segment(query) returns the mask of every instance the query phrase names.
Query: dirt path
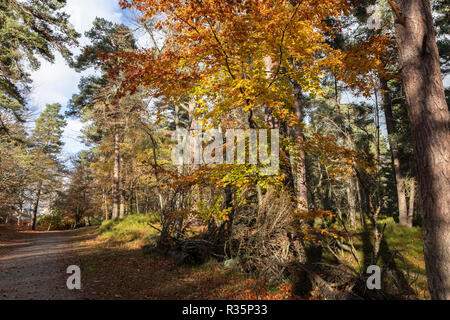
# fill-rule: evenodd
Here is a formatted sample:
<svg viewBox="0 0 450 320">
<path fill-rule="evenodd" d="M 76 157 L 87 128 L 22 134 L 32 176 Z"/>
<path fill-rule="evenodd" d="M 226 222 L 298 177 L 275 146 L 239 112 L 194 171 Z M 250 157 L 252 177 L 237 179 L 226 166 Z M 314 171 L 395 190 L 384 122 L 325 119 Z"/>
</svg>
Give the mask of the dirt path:
<svg viewBox="0 0 450 320">
<path fill-rule="evenodd" d="M 0 237 L 0 300 L 20 300 L 27 299 L 40 300 L 56 300 L 83 299 L 83 292 L 68 290 L 66 285 L 67 277 L 66 270 L 69 265 L 77 264 L 74 257 L 71 242 L 77 231 L 35 233 L 23 232 L 11 232 L 10 230 L 0 229 L 0 235 L 3 231 L 3 237 Z"/>
</svg>

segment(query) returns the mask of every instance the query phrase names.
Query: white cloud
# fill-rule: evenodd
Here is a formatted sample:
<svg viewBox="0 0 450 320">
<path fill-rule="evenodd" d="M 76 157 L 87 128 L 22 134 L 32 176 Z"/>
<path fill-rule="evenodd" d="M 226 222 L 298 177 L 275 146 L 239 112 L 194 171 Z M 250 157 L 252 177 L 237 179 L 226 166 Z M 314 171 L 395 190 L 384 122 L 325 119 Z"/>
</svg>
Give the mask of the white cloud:
<svg viewBox="0 0 450 320">
<path fill-rule="evenodd" d="M 55 103 L 59 103 L 65 108 L 72 95 L 78 91 L 78 84 L 82 75 L 88 74 L 93 71 L 88 71 L 82 74 L 76 72 L 72 69 L 68 67 L 64 59 L 57 53 L 54 65 L 42 59 L 41 68 L 37 71 L 32 73 L 33 89 L 30 99 L 31 107 L 42 111 L 46 104 Z M 83 34 L 92 27 L 92 23 L 96 17 L 101 17 L 113 22 L 120 23 L 122 20 L 122 11 L 118 5 L 118 0 L 68 0 L 67 5 L 64 10 L 71 15 L 70 21 L 78 32 Z M 80 131 L 82 124 L 76 120 L 69 120 L 64 136 L 65 145 L 64 152 L 71 154 L 76 153 L 82 149 L 83 145 L 78 137 L 81 135 Z M 81 47 L 88 42 L 84 36 L 80 41 Z M 77 52 L 76 48 L 73 52 Z"/>
<path fill-rule="evenodd" d="M 91 28 L 92 24 L 96 17 L 101 17 L 113 22 L 119 23 L 122 19 L 122 13 L 120 8 L 118 5 L 118 0 L 68 0 L 65 10 L 71 15 L 70 21 L 75 27 L 77 31 L 83 34 Z"/>
<path fill-rule="evenodd" d="M 83 128 L 83 124 L 81 121 L 72 119 L 67 120 L 67 125 L 65 129 L 63 137 L 63 141 L 65 144 L 65 152 L 70 153 L 76 153 L 81 150 L 85 148 L 84 144 L 82 142 L 80 137 L 81 133 L 81 129 Z"/>
</svg>

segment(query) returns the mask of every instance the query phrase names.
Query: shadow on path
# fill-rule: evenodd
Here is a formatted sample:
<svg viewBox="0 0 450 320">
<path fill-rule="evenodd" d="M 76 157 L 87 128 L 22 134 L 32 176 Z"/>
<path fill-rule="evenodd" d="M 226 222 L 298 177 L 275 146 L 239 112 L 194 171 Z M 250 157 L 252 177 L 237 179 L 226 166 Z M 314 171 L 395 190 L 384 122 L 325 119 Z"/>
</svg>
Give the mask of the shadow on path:
<svg viewBox="0 0 450 320">
<path fill-rule="evenodd" d="M 68 265 L 77 265 L 72 244 L 77 238 L 79 231 L 73 231 L 49 232 L 17 232 L 7 239 L 0 242 L 0 300 L 61 300 L 84 299 L 83 295 L 83 291 L 72 291 L 67 288 L 66 283 L 67 279 L 70 275 L 66 273 Z"/>
</svg>

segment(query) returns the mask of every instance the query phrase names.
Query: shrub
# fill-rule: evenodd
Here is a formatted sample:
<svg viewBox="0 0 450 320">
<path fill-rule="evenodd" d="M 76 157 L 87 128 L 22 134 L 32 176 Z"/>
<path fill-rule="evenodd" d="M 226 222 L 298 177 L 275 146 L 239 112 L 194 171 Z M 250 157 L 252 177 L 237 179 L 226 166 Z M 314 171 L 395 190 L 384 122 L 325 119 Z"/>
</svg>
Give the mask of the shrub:
<svg viewBox="0 0 450 320">
<path fill-rule="evenodd" d="M 58 213 L 52 213 L 52 214 L 44 216 L 38 219 L 38 225 L 39 229 L 44 230 L 52 231 L 53 230 L 68 230 L 72 228 L 73 223 L 74 222 L 69 219 L 63 216 L 62 214 Z"/>
</svg>

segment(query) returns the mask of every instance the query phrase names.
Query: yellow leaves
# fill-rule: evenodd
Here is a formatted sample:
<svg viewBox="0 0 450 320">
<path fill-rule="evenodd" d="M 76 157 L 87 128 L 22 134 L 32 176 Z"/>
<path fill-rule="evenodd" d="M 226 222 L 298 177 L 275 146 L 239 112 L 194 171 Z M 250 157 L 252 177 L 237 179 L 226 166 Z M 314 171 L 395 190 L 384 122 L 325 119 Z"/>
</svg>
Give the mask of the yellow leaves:
<svg viewBox="0 0 450 320">
<path fill-rule="evenodd" d="M 151 86 L 155 96 L 178 96 L 190 94 L 193 87 L 197 88 L 196 96 L 208 97 L 208 104 L 199 105 L 199 113 L 217 120 L 230 110 L 241 109 L 246 112 L 267 106 L 275 110 L 280 109 L 279 116 L 291 126 L 297 125 L 295 118 L 273 104 L 290 102 L 293 94 L 289 79 L 297 80 L 304 92 L 313 95 L 322 94 L 321 80 L 326 72 L 333 71 L 353 88 L 362 88 L 365 80 L 360 76 L 382 66 L 379 57 L 383 48 L 383 41 L 373 41 L 359 49 L 343 53 L 330 47 L 324 38 L 331 35 L 334 27 L 327 26 L 325 19 L 350 14 L 352 4 L 346 0 L 330 1 L 304 0 L 293 5 L 285 1 L 277 0 L 255 1 L 232 1 L 212 0 L 197 2 L 142 0 L 120 0 L 123 8 L 136 8 L 149 18 L 163 13 L 157 24 L 169 34 L 170 44 L 163 53 L 155 56 L 155 52 L 142 52 L 130 59 L 139 61 L 142 69 L 137 71 L 134 65 L 130 68 L 134 83 Z M 274 65 L 268 70 L 263 60 L 270 56 Z M 292 61 L 299 67 L 292 71 Z M 359 55 L 367 55 L 367 59 L 359 59 Z M 367 81 L 367 86 L 372 86 L 373 82 Z"/>
<path fill-rule="evenodd" d="M 343 239 L 343 236 L 341 232 L 332 228 L 323 228 L 322 225 L 326 223 L 332 221 L 336 214 L 326 210 L 320 210 L 312 211 L 302 210 L 298 209 L 294 214 L 294 222 L 297 226 L 299 232 L 303 234 L 304 238 L 308 240 L 313 241 L 319 244 L 324 240 L 329 239 Z"/>
<path fill-rule="evenodd" d="M 340 63 L 330 68 L 338 79 L 347 83 L 352 90 L 356 90 L 365 96 L 370 96 L 372 89 L 377 86 L 377 82 L 380 75 L 385 75 L 384 67 L 389 59 L 389 49 L 392 38 L 388 35 L 378 35 L 372 37 L 366 41 L 361 41 L 355 45 L 349 48 L 344 52 L 338 53 Z"/>
<path fill-rule="evenodd" d="M 377 170 L 375 161 L 372 155 L 365 152 L 359 152 L 340 146 L 336 139 L 327 135 L 313 134 L 312 136 L 306 139 L 301 146 L 305 152 L 316 156 L 321 165 L 325 167 L 331 179 L 335 179 L 341 176 L 345 179 L 351 177 L 354 173 L 354 167 L 357 166 L 372 172 Z"/>
</svg>

